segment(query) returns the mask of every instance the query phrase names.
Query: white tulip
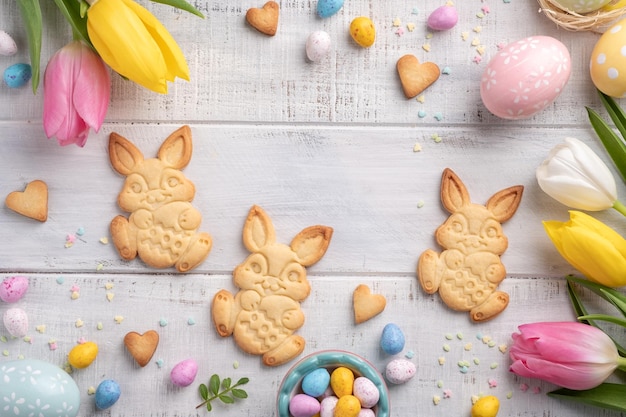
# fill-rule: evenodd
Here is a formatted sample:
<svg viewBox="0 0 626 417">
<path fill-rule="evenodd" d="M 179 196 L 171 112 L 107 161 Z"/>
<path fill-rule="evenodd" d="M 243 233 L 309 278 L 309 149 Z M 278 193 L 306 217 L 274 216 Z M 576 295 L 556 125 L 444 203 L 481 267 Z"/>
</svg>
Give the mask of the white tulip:
<svg viewBox="0 0 626 417">
<path fill-rule="evenodd" d="M 564 142 L 554 147 L 550 152 L 548 156 L 536 170 L 536 177 L 540 187 L 545 193 L 566 206 L 577 209 L 591 211 L 598 211 L 612 208 L 617 200 L 617 192 L 615 180 L 610 170 L 597 154 L 580 140 L 573 138 L 565 138 Z"/>
</svg>

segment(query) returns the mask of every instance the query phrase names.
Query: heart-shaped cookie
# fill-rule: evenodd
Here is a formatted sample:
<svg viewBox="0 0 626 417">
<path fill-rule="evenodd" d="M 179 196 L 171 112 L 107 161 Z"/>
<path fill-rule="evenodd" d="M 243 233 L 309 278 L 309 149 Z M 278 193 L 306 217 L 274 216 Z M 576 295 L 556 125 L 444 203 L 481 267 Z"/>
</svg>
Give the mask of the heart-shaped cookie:
<svg viewBox="0 0 626 417">
<path fill-rule="evenodd" d="M 413 98 L 422 92 L 439 78 L 441 72 L 439 68 L 435 63 L 429 62 L 420 63 L 418 59 L 412 55 L 408 54 L 401 57 L 397 62 L 397 69 L 405 96 L 408 98 Z"/>
<path fill-rule="evenodd" d="M 149 330 L 142 334 L 135 332 L 128 332 L 124 338 L 124 344 L 131 355 L 141 367 L 146 366 L 152 357 L 158 345 L 159 340 L 159 336 L 157 332 L 153 330 Z"/>
<path fill-rule="evenodd" d="M 379 294 L 372 294 L 369 287 L 365 284 L 361 284 L 354 290 L 353 297 L 353 305 L 355 322 L 359 324 L 368 320 L 381 313 L 385 308 L 386 304 L 386 300 L 384 296 Z"/>
<path fill-rule="evenodd" d="M 247 11 L 246 15 L 246 19 L 249 24 L 260 32 L 270 36 L 274 36 L 277 30 L 279 14 L 279 5 L 274 1 L 269 1 L 261 8 L 252 8 Z"/>
<path fill-rule="evenodd" d="M 11 192 L 6 198 L 5 203 L 8 208 L 20 214 L 33 219 L 43 222 L 47 221 L 48 211 L 48 189 L 46 183 L 40 180 L 34 180 L 28 184 L 23 192 L 17 191 Z"/>
</svg>

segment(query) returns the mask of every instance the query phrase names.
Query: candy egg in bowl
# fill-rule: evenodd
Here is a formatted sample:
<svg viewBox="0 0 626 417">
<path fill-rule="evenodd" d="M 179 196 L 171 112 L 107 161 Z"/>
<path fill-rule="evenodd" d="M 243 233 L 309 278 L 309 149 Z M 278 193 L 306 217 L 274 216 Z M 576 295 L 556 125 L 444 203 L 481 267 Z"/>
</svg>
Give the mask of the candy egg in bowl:
<svg viewBox="0 0 626 417">
<path fill-rule="evenodd" d="M 287 372 L 281 383 L 277 397 L 277 417 L 287 417 L 320 413 L 326 408 L 345 409 L 348 413 L 355 408 L 368 409 L 372 411 L 370 415 L 378 417 L 390 417 L 390 406 L 387 387 L 383 377 L 373 365 L 365 359 L 353 353 L 339 350 L 327 350 L 310 354 L 299 361 Z"/>
</svg>

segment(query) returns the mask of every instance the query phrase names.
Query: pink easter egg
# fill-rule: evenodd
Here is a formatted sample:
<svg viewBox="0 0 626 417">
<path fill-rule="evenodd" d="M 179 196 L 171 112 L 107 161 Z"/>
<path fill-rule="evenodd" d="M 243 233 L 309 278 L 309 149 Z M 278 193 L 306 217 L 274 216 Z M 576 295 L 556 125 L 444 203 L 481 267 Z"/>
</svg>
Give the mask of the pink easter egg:
<svg viewBox="0 0 626 417">
<path fill-rule="evenodd" d="M 23 309 L 19 308 L 12 308 L 5 311 L 3 318 L 4 325 L 6 329 L 12 336 L 17 337 L 22 337 L 27 335 L 29 323 L 27 313 Z"/>
<path fill-rule="evenodd" d="M 184 387 L 188 386 L 193 383 L 196 377 L 198 370 L 198 366 L 197 362 L 193 359 L 187 359 L 180 362 L 173 367 L 170 374 L 170 378 L 173 384 L 180 387 Z"/>
<path fill-rule="evenodd" d="M 24 295 L 27 290 L 29 285 L 29 281 L 27 277 L 21 276 L 12 276 L 4 279 L 0 284 L 0 300 L 5 302 L 12 303 L 19 301 Z"/>
<path fill-rule="evenodd" d="M 427 24 L 430 29 L 438 31 L 448 30 L 452 28 L 457 24 L 458 20 L 458 13 L 455 7 L 451 5 L 445 5 L 439 7 L 432 12 L 429 16 L 427 20 Z"/>
<path fill-rule="evenodd" d="M 481 81 L 480 90 L 482 101 L 489 111 L 499 117 L 512 120 L 529 118 L 546 108 L 560 95 L 569 79 L 571 70 L 571 59 L 568 49 L 559 41 L 549 36 L 531 36 L 509 44 L 504 47 L 491 59 L 484 72 Z"/>
</svg>

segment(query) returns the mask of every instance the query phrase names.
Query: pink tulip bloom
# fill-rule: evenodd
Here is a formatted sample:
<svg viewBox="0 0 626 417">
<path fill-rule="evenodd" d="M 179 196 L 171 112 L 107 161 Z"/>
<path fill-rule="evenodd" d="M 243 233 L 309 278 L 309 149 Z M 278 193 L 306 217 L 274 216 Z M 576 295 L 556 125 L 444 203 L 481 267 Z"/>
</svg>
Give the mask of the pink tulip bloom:
<svg viewBox="0 0 626 417">
<path fill-rule="evenodd" d="M 597 328 L 586 324 L 575 322 L 546 322 L 527 324 L 519 326 L 520 333 L 513 333 L 513 345 L 510 349 L 510 356 L 513 362 L 510 368 L 511 372 L 523 377 L 537 378 L 567 388 L 575 390 L 584 390 L 598 386 L 619 367 L 624 367 L 626 359 L 620 357 L 614 343 L 609 336 Z"/>
<path fill-rule="evenodd" d="M 91 128 L 97 132 L 102 125 L 109 104 L 111 84 L 109 71 L 102 60 L 91 48 L 81 41 L 73 41 L 56 52 L 49 61 L 44 76 L 44 94 L 43 127 L 48 138 L 56 136 L 58 143 L 63 146 L 73 144 L 84 146 Z"/>
</svg>

